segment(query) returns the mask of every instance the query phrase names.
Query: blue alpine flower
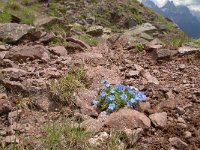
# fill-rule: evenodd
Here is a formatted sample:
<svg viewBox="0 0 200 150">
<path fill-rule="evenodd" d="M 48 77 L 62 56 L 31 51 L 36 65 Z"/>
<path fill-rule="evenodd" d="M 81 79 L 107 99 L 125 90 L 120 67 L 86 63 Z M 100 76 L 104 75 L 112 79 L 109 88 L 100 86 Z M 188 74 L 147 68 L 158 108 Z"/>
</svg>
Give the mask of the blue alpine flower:
<svg viewBox="0 0 200 150">
<path fill-rule="evenodd" d="M 113 103 L 109 104 L 108 109 L 108 110 L 113 111 L 115 109 L 115 105 L 116 104 Z"/>
<path fill-rule="evenodd" d="M 105 84 L 105 87 L 108 88 L 110 87 L 110 84 Z"/>
<path fill-rule="evenodd" d="M 137 99 L 133 98 L 131 98 L 127 103 L 128 106 L 132 106 L 136 101 L 137 103 Z"/>
<path fill-rule="evenodd" d="M 123 91 L 125 86 L 122 84 L 116 84 L 115 87 L 115 89 L 121 92 Z"/>
<path fill-rule="evenodd" d="M 126 87 L 127 91 L 129 91 L 130 92 L 134 90 L 137 90 L 137 88 L 133 86 L 128 86 Z"/>
<path fill-rule="evenodd" d="M 131 95 L 134 95 L 137 100 L 139 101 L 147 97 L 145 96 L 144 92 L 139 91 L 135 91 L 131 93 L 133 94 Z"/>
<path fill-rule="evenodd" d="M 97 105 L 99 102 L 96 100 L 92 100 L 91 104 L 93 105 Z"/>
<path fill-rule="evenodd" d="M 101 84 L 106 84 L 108 82 L 105 80 L 101 80 Z"/>
<path fill-rule="evenodd" d="M 103 91 L 100 92 L 100 97 L 103 98 L 107 95 L 107 93 Z"/>
<path fill-rule="evenodd" d="M 114 89 L 113 87 L 110 91 L 110 93 L 114 94 L 116 91 L 115 87 Z"/>
<path fill-rule="evenodd" d="M 126 94 L 122 94 L 120 97 L 121 100 L 125 101 L 127 99 L 127 95 Z"/>
<path fill-rule="evenodd" d="M 113 102 L 115 100 L 115 96 L 113 95 L 111 95 L 107 97 L 106 100 L 108 102 Z"/>
</svg>

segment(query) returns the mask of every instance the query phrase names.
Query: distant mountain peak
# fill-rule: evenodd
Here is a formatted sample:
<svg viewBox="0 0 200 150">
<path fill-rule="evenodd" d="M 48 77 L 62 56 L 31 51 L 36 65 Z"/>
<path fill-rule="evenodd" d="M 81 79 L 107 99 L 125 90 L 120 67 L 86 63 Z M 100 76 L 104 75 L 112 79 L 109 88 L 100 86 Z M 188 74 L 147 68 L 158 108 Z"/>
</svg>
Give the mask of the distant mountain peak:
<svg viewBox="0 0 200 150">
<path fill-rule="evenodd" d="M 173 1 L 167 1 L 167 3 L 161 8 L 165 8 L 176 9 L 176 7 Z"/>
</svg>

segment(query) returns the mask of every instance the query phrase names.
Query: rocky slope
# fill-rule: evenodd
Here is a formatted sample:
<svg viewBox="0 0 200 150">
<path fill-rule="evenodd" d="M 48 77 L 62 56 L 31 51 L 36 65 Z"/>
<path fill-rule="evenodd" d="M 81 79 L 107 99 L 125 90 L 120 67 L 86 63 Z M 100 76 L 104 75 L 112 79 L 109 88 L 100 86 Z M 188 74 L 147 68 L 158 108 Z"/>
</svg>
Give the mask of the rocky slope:
<svg viewBox="0 0 200 150">
<path fill-rule="evenodd" d="M 33 25 L 14 23 L 0 23 L 0 38 L 2 42 L 0 46 L 0 138 L 2 149 L 59 149 L 148 149 L 200 149 L 200 126 L 199 122 L 200 116 L 200 49 L 194 45 L 186 44 L 177 48 L 178 45 L 167 45 L 160 41 L 167 37 L 165 28 L 156 25 L 153 21 L 137 23 L 127 29 L 121 24 L 122 18 L 118 21 L 121 33 L 113 32 L 114 27 L 106 23 L 101 26 L 101 23 L 93 24 L 77 22 L 73 24 L 67 24 L 63 18 L 47 16 L 46 12 L 53 3 L 39 3 L 43 9 L 37 12 L 46 16 L 36 19 Z M 101 112 L 96 107 L 91 105 L 91 100 L 95 98 L 102 87 L 100 82 L 103 78 L 112 84 L 123 83 L 127 85 L 133 85 L 145 92 L 148 99 L 135 105 L 134 109 L 126 107 L 112 113 Z M 73 10 L 80 11 L 80 6 L 87 6 L 84 11 L 88 11 L 90 6 L 98 5 L 97 1 L 64 2 L 60 1 L 56 4 L 70 9 L 73 5 Z M 107 1 L 101 1 L 103 8 L 112 7 L 113 4 L 108 5 Z M 131 6 L 141 6 L 135 1 L 129 2 L 134 2 Z M 90 16 L 90 20 L 99 18 Z M 122 1 L 122 5 L 129 1 Z M 78 21 L 82 20 L 77 16 Z M 177 27 L 173 29 L 178 31 Z"/>
</svg>

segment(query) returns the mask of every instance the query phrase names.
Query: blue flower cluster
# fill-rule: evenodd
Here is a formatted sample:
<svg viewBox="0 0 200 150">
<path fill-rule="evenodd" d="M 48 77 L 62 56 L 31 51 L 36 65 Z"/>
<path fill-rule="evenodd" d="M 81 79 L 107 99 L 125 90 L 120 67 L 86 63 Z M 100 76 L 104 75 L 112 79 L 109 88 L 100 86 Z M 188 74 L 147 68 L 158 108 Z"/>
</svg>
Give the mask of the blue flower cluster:
<svg viewBox="0 0 200 150">
<path fill-rule="evenodd" d="M 122 84 L 116 84 L 115 86 L 111 86 L 106 80 L 102 80 L 101 82 L 104 86 L 104 89 L 101 90 L 97 99 L 92 100 L 91 104 L 93 105 L 97 105 L 101 110 L 105 110 L 109 112 L 113 112 L 112 111 L 120 108 L 126 105 L 130 107 L 132 107 L 134 103 L 138 102 L 145 99 L 146 97 L 144 93 L 144 92 L 139 91 L 138 89 L 133 86 L 126 86 Z"/>
</svg>

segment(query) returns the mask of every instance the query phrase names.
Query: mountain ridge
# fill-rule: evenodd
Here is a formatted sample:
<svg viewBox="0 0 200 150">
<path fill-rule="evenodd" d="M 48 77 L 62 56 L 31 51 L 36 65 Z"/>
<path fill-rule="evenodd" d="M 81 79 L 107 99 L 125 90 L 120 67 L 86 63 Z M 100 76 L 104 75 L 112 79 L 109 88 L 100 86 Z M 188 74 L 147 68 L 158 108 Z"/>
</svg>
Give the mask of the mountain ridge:
<svg viewBox="0 0 200 150">
<path fill-rule="evenodd" d="M 172 1 L 168 1 L 164 6 L 159 8 L 153 1 L 142 0 L 141 2 L 148 7 L 152 9 L 158 13 L 174 21 L 180 28 L 181 29 L 191 37 L 196 38 L 200 37 L 200 32 L 199 25 L 200 27 L 200 22 L 197 18 L 197 17 L 193 15 L 187 6 L 181 5 L 175 6 L 174 2 Z"/>
</svg>

